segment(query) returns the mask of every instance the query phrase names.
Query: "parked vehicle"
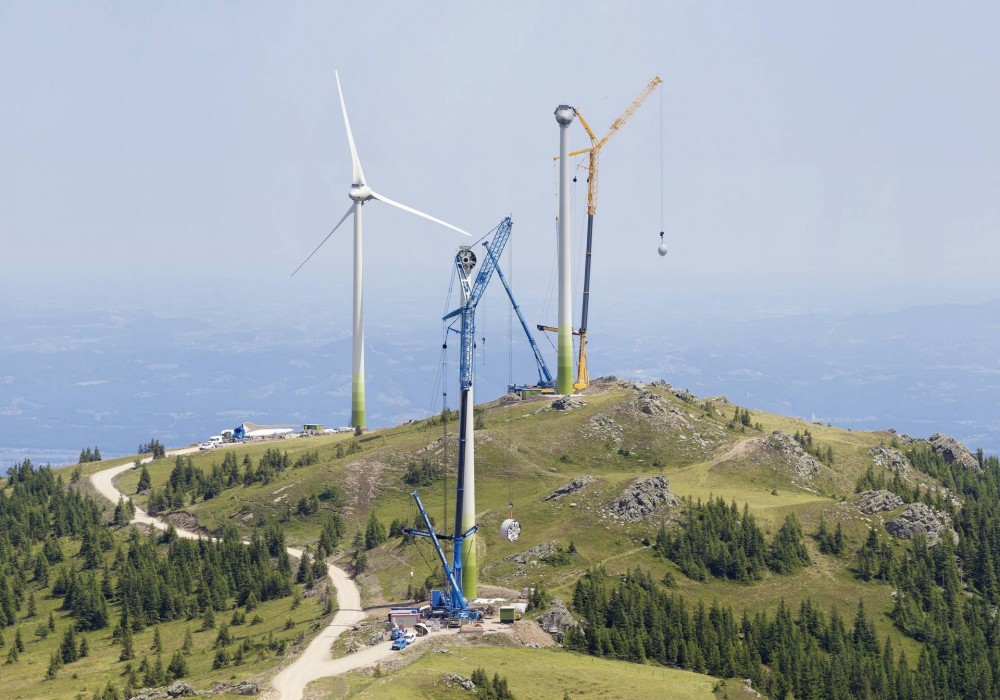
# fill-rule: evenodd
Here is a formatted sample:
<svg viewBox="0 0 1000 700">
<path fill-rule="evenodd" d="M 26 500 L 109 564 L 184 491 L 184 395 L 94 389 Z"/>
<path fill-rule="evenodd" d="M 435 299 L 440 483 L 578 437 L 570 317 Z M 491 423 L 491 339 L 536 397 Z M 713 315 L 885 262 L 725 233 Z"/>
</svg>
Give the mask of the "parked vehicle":
<svg viewBox="0 0 1000 700">
<path fill-rule="evenodd" d="M 393 640 L 391 647 L 392 650 L 400 650 L 404 649 L 408 646 L 408 642 L 405 636 Z"/>
</svg>

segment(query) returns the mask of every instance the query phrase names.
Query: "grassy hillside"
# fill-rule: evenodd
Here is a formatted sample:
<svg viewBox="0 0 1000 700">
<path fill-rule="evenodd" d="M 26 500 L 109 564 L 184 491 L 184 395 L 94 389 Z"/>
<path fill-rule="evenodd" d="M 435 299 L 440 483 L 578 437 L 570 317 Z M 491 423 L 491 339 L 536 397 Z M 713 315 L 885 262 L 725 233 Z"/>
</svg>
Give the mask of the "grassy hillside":
<svg viewBox="0 0 1000 700">
<path fill-rule="evenodd" d="M 879 517 L 862 514 L 853 503 L 855 484 L 870 467 L 891 476 L 872 459 L 871 449 L 898 440 L 892 432 L 855 432 L 740 408 L 720 397 L 699 399 L 661 383 L 642 386 L 611 380 L 596 382 L 570 410 L 554 410 L 551 397 L 514 401 L 504 398 L 481 407 L 476 436 L 478 543 L 481 583 L 515 589 L 535 584 L 568 601 L 578 578 L 596 564 L 617 575 L 640 566 L 658 581 L 668 575 L 691 604 L 716 601 L 738 613 L 773 612 L 782 600 L 793 610 L 807 597 L 826 611 L 833 605 L 849 620 L 860 600 L 874 621 L 879 639 L 887 638 L 915 664 L 920 646 L 891 625 L 892 586 L 856 577 L 854 555 Z M 345 517 L 348 532 L 338 546 L 345 555 L 372 512 L 386 526 L 396 520 L 411 523 L 417 513 L 410 494 L 415 488 L 438 524 L 453 512 L 456 418 L 445 424 L 437 417 L 359 436 L 341 435 L 232 446 L 238 464 L 257 464 L 269 449 L 286 453 L 288 466 L 266 481 L 227 487 L 210 499 L 186 498 L 182 510 L 213 532 L 228 522 L 248 533 L 269 523 L 280 523 L 291 545 L 315 546 L 322 525 L 335 510 Z M 675 496 L 700 501 L 719 497 L 749 509 L 769 541 L 789 513 L 801 522 L 811 564 L 791 575 L 764 574 L 761 580 L 748 583 L 712 578 L 696 582 L 649 546 L 659 528 L 682 520 L 682 508 L 664 509 L 645 519 L 631 523 L 612 514 L 614 503 L 634 481 L 656 475 L 665 476 Z M 368 552 L 369 568 L 359 579 L 367 605 L 405 600 L 408 584 L 420 584 L 438 569 L 433 550 L 426 542 L 406 543 L 397 537 Z M 392 678 L 428 697 L 452 697 L 435 679 L 440 660 L 428 657 Z M 846 544 L 843 556 L 821 554 L 813 536 L 822 518 L 831 529 L 840 524 Z M 360 697 L 386 697 L 385 679 L 329 682 Z M 510 500 L 523 529 L 519 542 L 502 540 L 498 529 Z M 148 465 L 154 491 L 165 489 L 177 460 L 168 457 Z M 541 658 L 535 650 L 474 650 L 462 653 L 487 655 L 482 663 L 500 664 L 500 659 Z M 534 557 L 515 557 L 548 542 L 576 552 L 547 562 Z M 206 474 L 222 462 L 226 449 L 190 454 L 191 463 Z M 569 496 L 545 501 L 547 495 L 578 477 L 592 477 L 595 481 Z M 119 477 L 118 487 L 135 494 L 140 471 L 134 468 Z M 548 650 L 544 654 L 561 654 L 559 666 L 606 663 Z M 809 431 L 814 458 L 797 449 L 792 437 Z M 924 491 L 939 487 L 933 478 L 913 472 Z M 533 697 L 526 685 L 510 679 L 517 697 Z M 417 485 L 407 482 L 407 473 L 425 471 Z M 135 496 L 145 506 L 149 491 Z M 891 546 L 902 550 L 910 544 L 896 541 Z M 702 692 L 706 676 L 691 691 Z"/>
<path fill-rule="evenodd" d="M 650 688 L 670 688 L 669 697 L 679 700 L 711 699 L 716 680 L 705 675 L 653 666 L 641 667 L 631 664 L 566 653 L 556 649 L 531 649 L 511 647 L 456 646 L 447 653 L 426 653 L 414 663 L 397 672 L 377 678 L 370 675 L 354 675 L 344 678 L 326 679 L 311 684 L 309 689 L 321 697 L 383 699 L 406 697 L 433 700 L 456 700 L 470 697 L 469 692 L 445 680 L 445 674 L 456 674 L 468 678 L 476 668 L 487 669 L 490 679 L 494 672 L 507 679 L 511 691 L 518 700 L 548 700 L 566 695 L 572 699 L 595 698 L 618 698 L 622 700 L 645 700 L 650 697 Z"/>
</svg>

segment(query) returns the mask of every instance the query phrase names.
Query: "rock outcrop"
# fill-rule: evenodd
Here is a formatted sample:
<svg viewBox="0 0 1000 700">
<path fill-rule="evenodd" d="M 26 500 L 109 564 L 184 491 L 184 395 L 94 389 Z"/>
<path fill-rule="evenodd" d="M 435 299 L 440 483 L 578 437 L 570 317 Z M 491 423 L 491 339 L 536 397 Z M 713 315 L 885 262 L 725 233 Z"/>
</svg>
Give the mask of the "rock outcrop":
<svg viewBox="0 0 1000 700">
<path fill-rule="evenodd" d="M 585 475 L 575 479 L 546 496 L 543 500 L 547 501 L 560 498 L 567 495 L 574 493 L 589 485 L 598 481 L 595 477 Z"/>
<path fill-rule="evenodd" d="M 567 628 L 576 624 L 576 622 L 561 599 L 555 598 L 549 608 L 539 616 L 538 621 L 539 626 L 544 630 L 551 633 L 563 633 Z"/>
<path fill-rule="evenodd" d="M 556 410 L 570 410 L 587 405 L 587 402 L 583 399 L 577 396 L 562 396 L 552 402 L 551 407 Z"/>
<path fill-rule="evenodd" d="M 940 434 L 934 434 L 927 439 L 931 448 L 944 459 L 946 463 L 952 464 L 956 462 L 978 474 L 982 474 L 983 470 L 977 458 L 970 452 L 966 446 L 953 437 Z"/>
<path fill-rule="evenodd" d="M 903 477 L 908 477 L 911 470 L 911 466 L 908 460 L 899 450 L 887 447 L 882 444 L 868 450 L 868 454 L 872 457 L 875 464 L 877 466 L 893 472 L 898 470 Z"/>
<path fill-rule="evenodd" d="M 952 522 L 950 516 L 941 511 L 937 511 L 923 503 L 918 502 L 909 505 L 897 518 L 886 523 L 885 528 L 894 536 L 901 539 L 912 539 L 916 531 L 925 533 L 929 545 L 933 546 L 946 534 L 952 538 L 953 542 L 957 542 L 957 534 L 952 528 Z"/>
<path fill-rule="evenodd" d="M 878 490 L 876 491 L 866 491 L 859 494 L 857 500 L 858 507 L 864 514 L 873 514 L 877 512 L 889 511 L 904 505 L 903 499 L 895 493 L 885 490 Z"/>
<path fill-rule="evenodd" d="M 622 494 L 612 506 L 611 513 L 614 517 L 631 522 L 637 522 L 657 513 L 663 508 L 678 505 L 679 501 L 669 489 L 669 484 L 666 478 L 660 475 L 637 480 L 626 490 Z"/>
<path fill-rule="evenodd" d="M 780 455 L 786 458 L 794 473 L 798 477 L 808 480 L 820 472 L 820 463 L 803 449 L 801 445 L 791 436 L 780 431 L 775 431 L 766 438 L 766 444 Z"/>
<path fill-rule="evenodd" d="M 667 410 L 664 406 L 660 396 L 644 389 L 639 391 L 637 404 L 642 412 L 648 415 L 661 415 L 665 414 Z"/>
<path fill-rule="evenodd" d="M 560 544 L 556 541 L 550 542 L 544 542 L 526 551 L 514 554 L 507 557 L 501 561 L 525 564 L 531 561 L 541 560 L 557 552 Z"/>
<path fill-rule="evenodd" d="M 172 698 L 197 696 L 197 694 L 193 687 L 187 683 L 181 681 L 177 681 L 166 688 L 167 695 Z"/>
</svg>

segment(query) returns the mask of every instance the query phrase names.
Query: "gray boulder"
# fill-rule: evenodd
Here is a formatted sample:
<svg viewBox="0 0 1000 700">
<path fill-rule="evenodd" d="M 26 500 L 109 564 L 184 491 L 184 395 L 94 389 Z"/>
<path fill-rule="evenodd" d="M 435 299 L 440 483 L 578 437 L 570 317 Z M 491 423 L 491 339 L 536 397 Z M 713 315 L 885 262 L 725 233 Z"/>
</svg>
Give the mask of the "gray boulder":
<svg viewBox="0 0 1000 700">
<path fill-rule="evenodd" d="M 259 687 L 255 682 L 245 679 L 232 688 L 236 695 L 244 696 L 257 695 L 259 692 Z"/>
<path fill-rule="evenodd" d="M 661 415 L 665 414 L 667 409 L 663 405 L 661 397 L 646 390 L 640 390 L 637 400 L 638 405 L 641 411 L 648 415 Z"/>
<path fill-rule="evenodd" d="M 563 633 L 567 628 L 576 624 L 576 622 L 560 598 L 554 598 L 548 610 L 541 614 L 538 619 L 538 623 L 543 630 L 552 633 Z"/>
<path fill-rule="evenodd" d="M 546 496 L 543 500 L 546 501 L 557 499 L 576 492 L 590 484 L 597 482 L 596 478 L 588 475 L 584 475 L 575 479 Z"/>
<path fill-rule="evenodd" d="M 167 695 L 172 698 L 197 696 L 197 693 L 191 685 L 182 681 L 177 681 L 166 688 Z"/>
<path fill-rule="evenodd" d="M 562 396 L 552 402 L 551 407 L 556 410 L 570 410 L 581 407 L 586 406 L 587 402 L 582 398 L 575 396 Z"/>
<path fill-rule="evenodd" d="M 786 459 L 796 476 L 809 480 L 820 472 L 820 463 L 804 450 L 802 446 L 792 436 L 780 431 L 775 431 L 765 439 L 768 447 Z"/>
<path fill-rule="evenodd" d="M 887 447 L 882 445 L 869 449 L 868 453 L 873 459 L 875 465 L 894 472 L 898 470 L 904 477 L 909 475 L 911 468 L 909 461 L 899 450 Z"/>
<path fill-rule="evenodd" d="M 522 564 L 543 559 L 550 556 L 558 551 L 559 545 L 558 541 L 542 542 L 526 551 L 510 555 L 501 561 L 512 562 Z"/>
<path fill-rule="evenodd" d="M 978 474 L 982 475 L 983 471 L 976 457 L 969 451 L 967 447 L 953 437 L 940 434 L 935 434 L 928 438 L 928 442 L 932 449 L 942 457 L 949 464 L 956 462 Z"/>
<path fill-rule="evenodd" d="M 857 500 L 858 507 L 864 514 L 873 514 L 877 512 L 889 511 L 904 505 L 903 499 L 895 493 L 885 490 L 878 490 L 876 491 L 866 491 L 859 494 Z"/>
<path fill-rule="evenodd" d="M 669 489 L 669 484 L 666 478 L 660 475 L 637 480 L 627 489 L 623 493 L 612 506 L 612 514 L 620 519 L 632 522 L 637 522 L 657 513 L 661 508 L 679 505 L 679 501 Z"/>
<path fill-rule="evenodd" d="M 901 539 L 912 539 L 916 532 L 923 532 L 926 536 L 928 545 L 933 546 L 946 534 L 952 538 L 953 542 L 957 542 L 958 536 L 952 528 L 952 522 L 948 514 L 934 509 L 920 502 L 908 505 L 897 518 L 886 523 L 885 528 L 894 536 Z"/>
</svg>

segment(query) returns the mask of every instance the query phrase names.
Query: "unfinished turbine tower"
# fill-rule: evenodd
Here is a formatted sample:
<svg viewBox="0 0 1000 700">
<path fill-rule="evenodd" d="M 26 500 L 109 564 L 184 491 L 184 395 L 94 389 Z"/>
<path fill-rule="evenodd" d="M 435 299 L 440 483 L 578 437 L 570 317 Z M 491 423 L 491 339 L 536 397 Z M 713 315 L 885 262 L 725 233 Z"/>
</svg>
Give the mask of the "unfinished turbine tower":
<svg viewBox="0 0 1000 700">
<path fill-rule="evenodd" d="M 353 275 L 352 371 L 352 384 L 351 427 L 364 428 L 366 424 L 364 353 L 363 292 L 362 243 L 362 208 L 365 203 L 375 199 L 454 230 L 468 236 L 467 232 L 432 216 L 390 199 L 372 190 L 366 181 L 355 145 L 347 113 L 346 106 L 338 74 L 335 70 L 336 79 L 352 162 L 352 182 L 349 192 L 352 205 L 330 232 L 290 276 L 295 275 L 317 252 L 348 217 L 353 214 L 354 224 Z"/>
<path fill-rule="evenodd" d="M 558 276 L 559 280 L 558 303 L 558 321 L 556 393 L 562 395 L 573 394 L 573 342 L 571 284 L 569 190 L 569 176 L 567 130 L 576 115 L 574 108 L 567 105 L 559 105 L 555 111 L 555 117 L 560 129 L 558 243 Z"/>
</svg>

